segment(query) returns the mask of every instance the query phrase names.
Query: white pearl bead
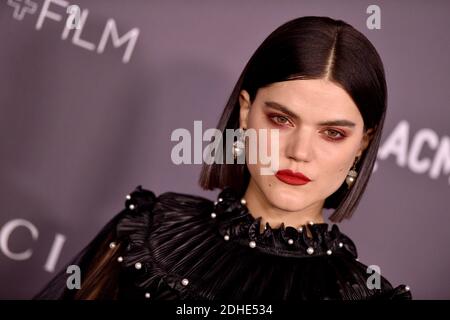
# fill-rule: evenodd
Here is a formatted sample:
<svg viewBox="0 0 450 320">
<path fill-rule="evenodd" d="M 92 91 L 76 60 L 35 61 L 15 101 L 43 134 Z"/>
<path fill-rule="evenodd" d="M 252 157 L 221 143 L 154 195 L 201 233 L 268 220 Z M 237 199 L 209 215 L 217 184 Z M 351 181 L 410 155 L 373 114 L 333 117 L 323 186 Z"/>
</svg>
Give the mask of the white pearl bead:
<svg viewBox="0 0 450 320">
<path fill-rule="evenodd" d="M 332 251 L 331 250 L 327 250 L 326 254 L 327 252 L 327 255 L 331 255 L 332 253 Z"/>
<path fill-rule="evenodd" d="M 110 248 L 112 249 L 116 247 L 116 243 L 115 242 L 111 242 L 109 245 Z"/>
<path fill-rule="evenodd" d="M 236 157 L 237 157 L 243 154 L 243 150 L 244 152 L 243 148 L 237 147 L 236 148 L 235 146 L 234 151 L 236 155 Z"/>
<path fill-rule="evenodd" d="M 122 262 L 123 261 L 123 257 L 121 256 L 120 255 L 117 259 L 118 262 Z"/>
<path fill-rule="evenodd" d="M 303 227 L 299 227 L 298 230 L 300 232 L 304 231 L 303 230 Z"/>
<path fill-rule="evenodd" d="M 243 197 L 240 202 L 241 202 L 242 205 L 245 205 L 246 203 L 246 201 Z"/>
<path fill-rule="evenodd" d="M 224 238 L 225 241 L 227 241 L 231 238 L 230 237 L 229 235 L 225 235 Z"/>
<path fill-rule="evenodd" d="M 181 283 L 183 286 L 187 286 L 189 284 L 189 280 L 185 278 L 181 281 Z"/>
<path fill-rule="evenodd" d="M 355 178 L 353 177 L 347 176 L 345 182 L 346 180 L 346 183 L 348 187 L 348 188 L 352 187 L 355 181 Z"/>
<path fill-rule="evenodd" d="M 338 245 L 340 245 L 338 246 L 342 248 L 343 247 L 343 243 L 341 241 Z"/>
<path fill-rule="evenodd" d="M 128 195 L 126 195 L 126 199 L 129 200 L 131 199 L 131 197 L 128 193 Z"/>
<path fill-rule="evenodd" d="M 288 244 L 292 245 L 294 243 L 293 239 L 288 239 Z"/>
<path fill-rule="evenodd" d="M 313 221 L 309 221 L 310 226 L 311 225 L 314 225 L 314 222 Z"/>
<path fill-rule="evenodd" d="M 222 198 L 218 198 L 218 202 L 222 202 L 224 200 Z"/>
<path fill-rule="evenodd" d="M 142 268 L 142 264 L 140 262 L 136 262 L 138 263 L 135 263 L 135 268 L 138 270 Z"/>
<path fill-rule="evenodd" d="M 410 291 L 410 287 L 408 286 L 406 286 L 405 289 L 406 291 Z"/>
<path fill-rule="evenodd" d="M 215 200 L 214 205 L 217 205 L 219 203 L 216 201 Z"/>
<path fill-rule="evenodd" d="M 255 248 L 256 246 L 256 242 L 255 241 L 251 241 L 250 240 L 249 245 L 251 248 Z"/>
<path fill-rule="evenodd" d="M 308 247 L 307 249 L 307 253 L 311 255 L 312 254 L 314 253 L 314 249 L 312 247 Z"/>
<path fill-rule="evenodd" d="M 212 212 L 211 215 L 212 218 L 216 218 L 217 214 L 216 216 L 216 213 Z"/>
<path fill-rule="evenodd" d="M 131 204 L 129 206 L 130 211 L 131 209 L 132 211 L 135 207 L 135 205 Z"/>
<path fill-rule="evenodd" d="M 145 294 L 145 298 L 147 298 L 147 299 L 151 297 L 151 294 L 147 292 Z"/>
</svg>

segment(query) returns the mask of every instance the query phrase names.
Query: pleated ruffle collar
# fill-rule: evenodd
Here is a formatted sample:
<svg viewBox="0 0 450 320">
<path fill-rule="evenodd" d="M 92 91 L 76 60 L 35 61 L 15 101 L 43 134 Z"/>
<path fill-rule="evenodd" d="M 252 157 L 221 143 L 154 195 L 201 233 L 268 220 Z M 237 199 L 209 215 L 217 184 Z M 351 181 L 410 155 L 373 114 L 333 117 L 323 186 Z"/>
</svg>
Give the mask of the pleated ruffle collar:
<svg viewBox="0 0 450 320">
<path fill-rule="evenodd" d="M 290 226 L 285 226 L 283 222 L 277 229 L 266 223 L 264 227 L 264 232 L 260 232 L 261 223 L 262 217 L 255 218 L 250 212 L 244 199 L 240 198 L 233 188 L 226 187 L 219 194 L 217 199 L 214 203 L 214 208 L 211 214 L 211 218 L 216 221 L 216 225 L 221 236 L 227 241 L 236 241 L 251 248 L 273 254 L 282 256 L 307 257 L 314 257 L 326 255 L 341 254 L 349 254 L 355 258 L 357 257 L 356 247 L 352 240 L 340 231 L 336 224 L 332 224 L 330 230 L 330 225 L 326 223 L 307 224 L 302 226 L 297 229 Z"/>
<path fill-rule="evenodd" d="M 263 233 L 259 233 L 260 219 L 255 219 L 232 189 L 226 188 L 219 194 L 217 201 L 191 195 L 167 192 L 157 197 L 153 192 L 138 186 L 132 193 L 126 196 L 125 208 L 111 224 L 115 229 L 115 240 L 108 245 L 113 250 L 121 244 L 114 257 L 125 270 L 122 279 L 124 288 L 122 296 L 126 298 L 137 297 L 144 299 L 196 299 L 265 298 L 297 301 L 313 299 L 367 299 L 373 297 L 392 299 L 412 299 L 408 287 L 401 286 L 392 290 L 392 286 L 382 277 L 383 292 L 369 290 L 366 285 L 367 267 L 361 263 L 355 262 L 356 250 L 353 242 L 333 225 L 329 231 L 327 223 L 304 226 L 309 229 L 311 236 L 292 227 L 273 228 L 268 226 Z M 283 257 L 295 257 L 302 260 L 295 261 Z"/>
</svg>

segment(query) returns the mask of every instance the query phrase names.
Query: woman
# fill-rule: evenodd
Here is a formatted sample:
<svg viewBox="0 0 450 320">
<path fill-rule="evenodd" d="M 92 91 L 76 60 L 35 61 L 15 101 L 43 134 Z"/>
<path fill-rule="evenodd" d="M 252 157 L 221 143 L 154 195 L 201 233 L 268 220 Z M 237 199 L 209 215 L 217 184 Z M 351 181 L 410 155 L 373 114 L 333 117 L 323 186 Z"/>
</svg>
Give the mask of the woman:
<svg viewBox="0 0 450 320">
<path fill-rule="evenodd" d="M 387 90 L 382 62 L 376 50 L 366 37 L 345 22 L 325 17 L 302 17 L 285 23 L 269 35 L 252 56 L 242 73 L 221 116 L 218 128 L 223 134 L 228 129 L 255 130 L 266 129 L 278 132 L 278 140 L 270 140 L 265 147 L 276 146 L 271 156 L 278 156 L 279 164 L 271 174 L 261 174 L 264 165 L 260 159 L 254 162 L 248 161 L 250 139 L 243 135 L 231 146 L 224 144 L 222 152 L 233 152 L 235 160 L 244 153 L 246 161 L 240 164 L 204 164 L 199 184 L 205 189 L 221 189 L 217 201 L 186 194 L 167 192 L 157 196 L 153 192 L 139 186 L 127 196 L 124 209 L 110 221 L 88 246 L 70 263 L 80 266 L 82 278 L 81 290 L 69 290 L 66 286 L 67 275 L 64 268 L 35 298 L 88 299 L 151 299 L 158 300 L 191 299 L 259 300 L 364 299 L 411 299 L 409 288 L 403 285 L 394 288 L 387 280 L 358 261 L 354 243 L 333 224 L 330 228 L 324 221 L 323 208 L 335 209 L 329 219 L 335 223 L 351 217 L 366 187 L 376 159 L 386 111 Z M 258 142 L 263 137 L 258 133 Z"/>
</svg>

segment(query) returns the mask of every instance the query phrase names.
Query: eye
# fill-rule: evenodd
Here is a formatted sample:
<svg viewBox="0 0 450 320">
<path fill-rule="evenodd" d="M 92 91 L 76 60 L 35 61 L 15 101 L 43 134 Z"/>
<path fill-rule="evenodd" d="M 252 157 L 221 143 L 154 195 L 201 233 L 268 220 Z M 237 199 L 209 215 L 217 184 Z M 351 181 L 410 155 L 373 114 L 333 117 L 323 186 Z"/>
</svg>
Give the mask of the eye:
<svg viewBox="0 0 450 320">
<path fill-rule="evenodd" d="M 345 136 L 345 134 L 339 131 L 331 129 L 324 130 L 326 131 L 324 132 L 328 132 L 332 134 L 327 134 L 327 136 L 333 140 L 340 140 L 344 138 Z"/>
<path fill-rule="evenodd" d="M 268 117 L 276 124 L 279 125 L 285 125 L 290 123 L 289 119 L 287 117 L 280 115 L 272 115 Z"/>
</svg>

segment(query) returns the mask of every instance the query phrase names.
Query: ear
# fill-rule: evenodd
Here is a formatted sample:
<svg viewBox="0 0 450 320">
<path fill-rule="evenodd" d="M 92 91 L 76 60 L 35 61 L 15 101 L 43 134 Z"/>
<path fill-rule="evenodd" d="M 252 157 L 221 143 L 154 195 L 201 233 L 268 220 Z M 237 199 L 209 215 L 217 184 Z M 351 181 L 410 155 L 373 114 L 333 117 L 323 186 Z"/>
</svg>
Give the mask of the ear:
<svg viewBox="0 0 450 320">
<path fill-rule="evenodd" d="M 364 151 L 369 145 L 374 136 L 375 130 L 374 128 L 370 128 L 365 132 L 361 141 L 361 144 L 360 149 L 358 152 L 357 157 L 360 157 Z"/>
<path fill-rule="evenodd" d="M 251 104 L 250 97 L 247 91 L 243 89 L 240 93 L 239 97 L 240 109 L 240 127 L 243 128 L 248 128 L 248 115 L 250 108 Z"/>
</svg>

